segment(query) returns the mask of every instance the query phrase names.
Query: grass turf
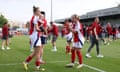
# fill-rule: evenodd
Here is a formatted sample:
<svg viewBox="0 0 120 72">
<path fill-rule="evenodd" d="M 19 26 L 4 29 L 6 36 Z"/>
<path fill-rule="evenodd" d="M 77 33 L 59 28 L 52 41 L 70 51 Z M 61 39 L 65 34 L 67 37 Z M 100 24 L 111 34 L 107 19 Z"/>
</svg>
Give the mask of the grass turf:
<svg viewBox="0 0 120 72">
<path fill-rule="evenodd" d="M 30 53 L 29 46 L 29 40 L 28 36 L 17 36 L 11 39 L 12 43 L 10 44 L 11 50 L 6 50 L 4 51 L 0 50 L 0 72 L 26 72 L 23 68 L 23 65 L 21 64 Z M 87 59 L 85 56 L 85 54 L 89 46 L 89 45 L 87 42 L 84 46 L 82 50 L 83 56 L 83 60 L 84 64 L 86 64 L 103 70 L 107 72 L 120 72 L 120 40 L 116 40 L 116 41 L 111 42 L 109 46 L 105 45 L 100 45 L 100 46 L 101 53 L 106 57 L 102 58 L 96 58 L 96 50 L 94 47 L 91 53 L 92 57 L 93 58 Z M 66 68 L 65 65 L 70 62 L 70 55 L 66 55 L 65 52 L 65 39 L 60 38 L 57 40 L 57 44 L 58 52 L 51 52 L 52 47 L 50 43 L 50 42 L 45 46 L 44 53 L 44 60 L 48 63 L 46 64 L 41 66 L 41 67 L 47 69 L 44 72 L 98 72 L 89 68 L 85 67 L 84 67 L 80 69 L 72 68 Z M 31 63 L 29 65 L 29 70 L 27 72 L 34 72 L 35 67 L 34 62 L 34 58 Z M 14 65 L 9 65 L 9 64 L 13 64 Z M 42 72 L 43 71 L 40 71 L 38 72 Z M 0 43 L 1 44 L 1 40 Z M 1 45 L 0 46 L 1 48 Z M 18 64 L 15 64 L 16 63 Z"/>
</svg>

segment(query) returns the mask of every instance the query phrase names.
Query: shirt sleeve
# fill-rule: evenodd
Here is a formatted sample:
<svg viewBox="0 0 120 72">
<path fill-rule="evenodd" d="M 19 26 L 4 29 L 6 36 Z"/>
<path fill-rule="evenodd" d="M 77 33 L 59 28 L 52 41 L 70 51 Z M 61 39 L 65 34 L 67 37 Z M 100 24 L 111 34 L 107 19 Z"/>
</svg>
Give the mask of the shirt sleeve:
<svg viewBox="0 0 120 72">
<path fill-rule="evenodd" d="M 39 17 L 35 16 L 34 21 L 33 19 L 33 24 L 38 24 Z"/>
<path fill-rule="evenodd" d="M 75 28 L 75 31 L 79 32 L 81 28 L 80 29 L 80 24 L 78 22 Z"/>
</svg>

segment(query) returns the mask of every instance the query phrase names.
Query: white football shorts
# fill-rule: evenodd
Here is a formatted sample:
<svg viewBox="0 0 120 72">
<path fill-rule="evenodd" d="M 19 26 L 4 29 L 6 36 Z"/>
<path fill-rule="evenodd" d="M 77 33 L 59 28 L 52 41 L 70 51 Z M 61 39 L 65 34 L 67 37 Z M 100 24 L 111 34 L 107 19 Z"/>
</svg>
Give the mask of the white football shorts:
<svg viewBox="0 0 120 72">
<path fill-rule="evenodd" d="M 34 47 L 41 46 L 41 38 L 38 34 L 38 32 L 33 32 L 32 35 L 30 35 L 31 46 Z"/>
<path fill-rule="evenodd" d="M 67 41 L 71 41 L 73 37 L 72 32 L 71 31 L 70 33 L 64 36 L 65 37 Z"/>
</svg>

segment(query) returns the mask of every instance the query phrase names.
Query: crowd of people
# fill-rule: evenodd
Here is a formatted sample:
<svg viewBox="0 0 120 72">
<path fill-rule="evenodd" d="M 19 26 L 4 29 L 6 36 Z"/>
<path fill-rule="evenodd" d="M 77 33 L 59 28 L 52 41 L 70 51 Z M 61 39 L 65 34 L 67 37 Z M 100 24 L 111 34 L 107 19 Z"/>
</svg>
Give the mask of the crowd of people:
<svg viewBox="0 0 120 72">
<path fill-rule="evenodd" d="M 103 25 L 104 24 L 99 23 L 99 28 L 98 26 L 99 30 L 99 38 L 105 43 L 103 44 L 107 44 L 107 41 L 109 46 L 109 41 L 113 40 L 117 40 L 115 39 L 120 38 L 120 34 L 119 36 L 120 32 L 120 26 L 115 25 L 111 25 L 111 24 L 109 21 L 108 23 Z M 91 25 L 86 25 L 88 26 L 84 26 L 83 31 L 84 29 L 84 36 L 86 37 L 87 41 L 89 41 L 91 33 Z"/>
<path fill-rule="evenodd" d="M 116 40 L 118 36 L 116 35 L 120 34 L 120 27 L 115 26 L 114 24 L 112 27 L 109 21 L 106 25 L 107 26 L 102 26 L 98 17 L 96 17 L 94 21 L 91 25 L 87 26 L 89 25 L 86 26 L 80 22 L 80 17 L 78 15 L 74 14 L 75 15 L 72 15 L 70 19 L 65 19 L 64 24 L 61 31 L 64 38 L 66 38 L 66 42 L 67 42 L 65 51 L 66 49 L 66 54 L 70 54 L 71 56 L 71 60 L 70 64 L 67 64 L 66 67 L 71 67 L 75 66 L 75 60 L 77 55 L 78 59 L 78 63 L 79 63 L 77 67 L 78 69 L 82 67 L 83 65 L 81 49 L 82 49 L 85 42 L 85 41 L 90 42 L 90 45 L 87 51 L 85 56 L 88 58 L 91 58 L 92 56 L 90 54 L 91 51 L 95 44 L 96 46 L 97 56 L 98 58 L 102 58 L 104 57 L 100 52 L 100 48 L 99 41 L 101 40 L 106 46 L 106 44 L 109 45 L 111 40 L 111 35 L 113 40 Z M 29 32 L 30 46 L 30 50 L 32 53 L 27 57 L 23 63 L 25 70 L 28 70 L 28 65 L 33 58 L 35 57 L 36 61 L 35 59 L 36 70 L 39 70 L 41 65 L 47 63 L 43 60 L 43 56 L 44 48 L 50 35 L 52 35 L 51 45 L 53 46 L 53 49 L 50 51 L 57 52 L 57 50 L 56 41 L 59 35 L 59 29 L 55 24 L 54 22 L 50 22 L 50 28 L 47 24 L 47 21 L 45 17 L 45 12 L 40 10 L 40 8 L 38 7 L 33 6 L 33 15 L 30 21 L 29 26 Z M 4 49 L 5 42 L 7 47 L 6 49 L 10 49 L 8 46 L 8 41 L 9 31 L 7 23 L 5 23 L 2 30 L 3 36 L 2 50 L 4 50 L 5 48 Z"/>
<path fill-rule="evenodd" d="M 40 69 L 40 65 L 46 63 L 46 62 L 42 60 L 43 54 L 44 46 L 47 42 L 46 41 L 49 37 L 50 33 L 52 36 L 52 38 L 51 43 L 53 47 L 54 48 L 50 51 L 56 52 L 57 51 L 56 42 L 57 39 L 59 35 L 59 31 L 57 26 L 56 26 L 54 22 L 50 22 L 50 27 L 48 27 L 47 22 L 47 20 L 45 18 L 45 12 L 40 10 L 39 7 L 35 7 L 34 5 L 33 10 L 33 15 L 30 21 L 29 35 L 30 37 L 30 44 L 32 53 L 27 57 L 23 63 L 25 70 L 28 70 L 28 65 L 31 60 L 35 57 L 36 59 L 35 63 L 36 67 L 36 70 L 39 70 Z M 79 21 L 79 17 L 78 15 L 74 15 L 70 18 L 72 19 L 71 21 L 67 20 L 64 22 L 66 23 L 64 27 L 65 31 L 64 32 L 66 35 L 67 40 L 68 44 L 66 47 L 66 53 L 71 53 L 71 63 L 66 65 L 69 67 L 70 66 L 73 66 L 73 64 L 75 61 L 75 56 L 77 55 L 79 60 L 79 64 L 77 68 L 81 68 L 82 66 L 82 57 L 81 50 L 83 46 L 84 42 L 84 38 L 83 34 L 82 25 Z M 72 43 L 73 43 L 72 50 L 70 47 Z M 73 42 L 72 41 L 73 38 Z M 71 51 L 73 52 L 70 52 Z"/>
<path fill-rule="evenodd" d="M 105 45 L 110 45 L 110 43 L 112 40 L 116 40 L 116 39 L 120 38 L 120 27 L 119 27 L 116 25 L 111 25 L 111 23 L 109 22 L 105 25 L 101 24 L 99 19 L 100 18 L 96 17 L 93 23 L 89 25 L 83 25 L 83 27 L 82 31 L 84 36 L 86 40 L 86 42 L 87 42 L 91 43 L 90 47 L 88 49 L 86 56 L 87 58 L 91 58 L 92 56 L 90 55 L 91 49 L 92 49 L 94 45 L 96 45 L 97 57 L 104 57 L 104 56 L 100 54 L 99 45 L 102 41 Z M 65 20 L 64 25 L 62 31 L 61 31 L 63 36 L 67 39 L 66 52 L 67 53 L 72 53 L 70 52 L 70 48 L 72 41 L 71 43 L 72 37 L 72 33 L 67 26 L 68 25 L 72 26 L 72 21 L 70 20 Z"/>
<path fill-rule="evenodd" d="M 118 28 L 115 26 L 111 26 L 110 22 L 108 22 L 106 26 L 102 26 L 98 17 L 96 17 L 94 21 L 91 25 L 87 26 L 84 26 L 80 21 L 80 17 L 77 15 L 75 14 L 71 16 L 71 19 L 65 19 L 64 24 L 61 31 L 62 35 L 62 36 L 66 38 L 66 42 L 67 42 L 65 51 L 66 49 L 66 54 L 70 54 L 71 56 L 71 60 L 70 64 L 67 64 L 66 67 L 73 67 L 75 64 L 76 54 L 78 57 L 78 61 L 79 63 L 77 67 L 78 69 L 82 67 L 83 66 L 82 57 L 81 49 L 82 49 L 86 39 L 87 42 L 90 42 L 90 45 L 87 52 L 85 56 L 88 58 L 91 58 L 92 56 L 90 54 L 91 51 L 95 44 L 96 46 L 97 56 L 95 57 L 101 58 L 105 57 L 100 53 L 100 49 L 99 40 L 103 41 L 104 44 L 109 44 L 111 40 L 111 35 L 115 41 L 117 38 L 117 34 L 120 33 L 120 27 Z M 50 28 L 47 24 L 47 21 L 45 17 L 45 12 L 40 10 L 39 7 L 35 7 L 34 5 L 33 10 L 33 15 L 31 19 L 30 24 L 29 32 L 30 40 L 31 50 L 32 52 L 26 59 L 23 63 L 25 70 L 28 70 L 28 65 L 31 60 L 35 57 L 36 59 L 35 66 L 36 64 L 36 70 L 38 70 L 40 69 L 40 65 L 46 63 L 46 62 L 42 60 L 44 50 L 44 46 L 47 42 L 47 39 L 49 39 L 49 36 L 52 35 L 52 38 L 51 43 L 53 47 L 54 48 L 50 51 L 57 52 L 56 41 L 59 35 L 59 30 L 57 26 L 56 26 L 54 22 L 50 22 Z"/>
</svg>

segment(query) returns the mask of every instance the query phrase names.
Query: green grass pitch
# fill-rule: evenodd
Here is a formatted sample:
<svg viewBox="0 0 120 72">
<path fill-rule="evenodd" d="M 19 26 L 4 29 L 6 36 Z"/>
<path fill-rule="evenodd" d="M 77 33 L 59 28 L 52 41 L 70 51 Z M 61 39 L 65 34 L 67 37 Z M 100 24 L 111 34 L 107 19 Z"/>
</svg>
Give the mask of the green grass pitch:
<svg viewBox="0 0 120 72">
<path fill-rule="evenodd" d="M 24 69 L 22 63 L 25 59 L 30 53 L 29 46 L 29 37 L 27 36 L 17 36 L 11 39 L 12 43 L 10 44 L 11 50 L 7 51 L 4 51 L 0 50 L 0 72 L 26 72 L 25 70 Z M 83 58 L 83 63 L 97 68 L 103 70 L 107 72 L 120 72 L 120 40 L 115 40 L 117 41 L 112 41 L 109 46 L 101 44 L 100 47 L 101 53 L 106 57 L 102 58 L 96 58 L 96 50 L 94 47 L 91 53 L 92 57 L 92 58 L 89 59 L 85 57 L 85 54 L 89 46 L 88 42 L 87 44 L 86 42 L 82 50 Z M 65 52 L 65 39 L 60 38 L 57 40 L 57 44 L 58 52 L 51 52 L 52 47 L 50 42 L 45 46 L 44 53 L 44 57 L 43 57 L 47 64 L 43 65 L 40 66 L 43 68 L 45 68 L 45 70 L 44 72 L 99 72 L 95 70 L 84 66 L 80 69 L 76 69 L 76 67 L 72 68 L 66 68 L 65 65 L 70 62 L 70 55 L 66 55 Z M 27 72 L 36 72 L 33 70 L 35 69 L 34 60 L 34 58 L 31 63 L 29 65 L 29 70 Z M 39 72 L 43 72 L 44 71 L 37 71 Z M 0 43 L 1 44 L 1 40 Z M 1 45 L 0 46 L 1 48 Z"/>
</svg>

